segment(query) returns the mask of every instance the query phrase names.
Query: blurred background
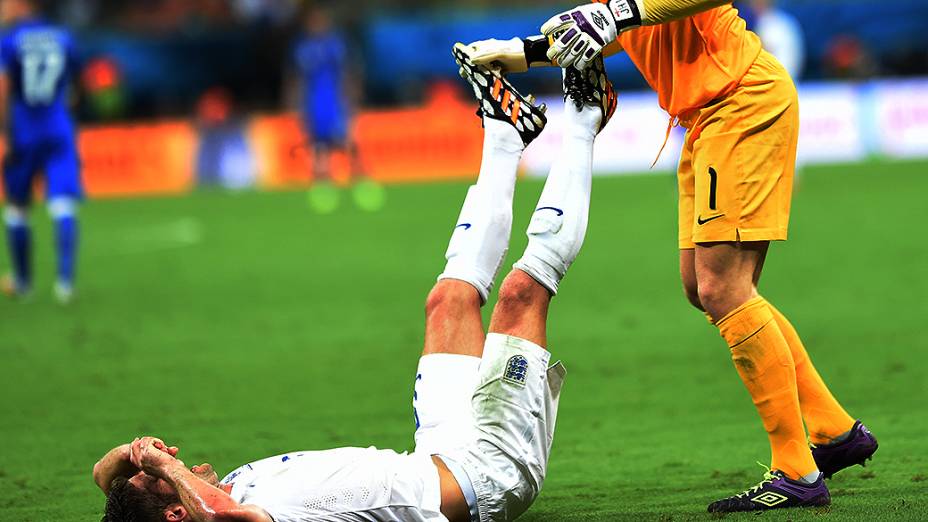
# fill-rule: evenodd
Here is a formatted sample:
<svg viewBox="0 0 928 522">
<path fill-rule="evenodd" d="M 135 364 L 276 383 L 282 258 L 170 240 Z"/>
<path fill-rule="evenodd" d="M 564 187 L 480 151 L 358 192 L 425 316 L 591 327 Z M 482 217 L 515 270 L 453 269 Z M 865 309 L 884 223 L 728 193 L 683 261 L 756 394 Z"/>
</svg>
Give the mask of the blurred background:
<svg viewBox="0 0 928 522">
<path fill-rule="evenodd" d="M 44 3 L 49 16 L 75 30 L 83 65 L 77 114 L 84 131 L 79 142 L 90 196 L 153 192 L 183 192 L 198 184 L 271 187 L 306 184 L 311 177 L 313 153 L 299 116 L 313 72 L 301 67 L 297 50 L 312 28 L 312 11 L 322 8 L 330 19 L 314 30 L 334 33 L 344 47 L 344 57 L 334 66 L 344 78 L 338 88 L 352 115 L 351 132 L 360 157 L 357 169 L 382 182 L 470 176 L 479 156 L 479 127 L 473 117 L 462 124 L 462 114 L 470 110 L 470 98 L 448 53 L 453 42 L 530 35 L 562 2 L 485 2 L 407 1 L 316 4 L 294 0 L 62 0 Z M 926 109 L 928 97 L 928 4 L 920 0 L 883 0 L 875 11 L 870 1 L 753 0 L 736 2 L 744 17 L 802 85 L 802 161 L 811 163 L 856 160 L 875 155 L 928 156 Z M 623 54 L 607 61 L 612 79 L 623 95 L 620 105 L 626 116 L 614 122 L 608 132 L 629 146 L 605 149 L 597 156 L 597 170 L 603 173 L 646 171 L 659 150 L 666 121 L 637 71 Z M 552 70 L 536 70 L 514 79 L 522 90 L 557 97 L 559 80 Z M 545 174 L 550 147 L 531 148 L 525 160 L 529 174 Z M 336 151 L 332 160 L 336 179 L 354 167 Z M 673 170 L 676 159 L 672 152 L 662 156 L 657 170 Z M 558 132 L 548 132 L 543 139 L 557 144 Z M 415 168 L 424 156 L 430 158 L 428 169 Z M 113 133 L 125 133 L 126 139 L 112 139 Z"/>
</svg>

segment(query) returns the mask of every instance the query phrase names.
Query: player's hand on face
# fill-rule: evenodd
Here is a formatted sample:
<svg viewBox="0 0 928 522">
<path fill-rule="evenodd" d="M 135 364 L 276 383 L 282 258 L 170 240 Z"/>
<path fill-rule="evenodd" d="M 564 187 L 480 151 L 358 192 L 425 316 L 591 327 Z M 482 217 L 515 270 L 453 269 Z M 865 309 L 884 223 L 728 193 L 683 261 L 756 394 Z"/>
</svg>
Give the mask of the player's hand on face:
<svg viewBox="0 0 928 522">
<path fill-rule="evenodd" d="M 508 40 L 489 39 L 476 41 L 469 44 L 458 43 L 454 46 L 465 53 L 471 60 L 475 64 L 498 70 L 502 73 L 519 73 L 527 71 L 529 66 L 526 58 L 524 42 L 518 38 L 513 38 Z"/>
<path fill-rule="evenodd" d="M 555 64 L 565 68 L 572 66 L 580 70 L 586 68 L 603 50 L 606 46 L 616 40 L 618 33 L 616 21 L 608 6 L 598 3 L 590 3 L 561 13 L 551 18 L 541 27 L 541 32 L 552 41 L 546 56 Z"/>
<path fill-rule="evenodd" d="M 191 467 L 191 472 L 201 479 L 212 485 L 217 486 L 219 485 L 219 480 L 218 475 L 210 464 L 204 462 L 203 464 L 197 465 Z"/>
<path fill-rule="evenodd" d="M 146 473 L 150 473 L 162 466 L 175 462 L 179 449 L 174 446 L 168 446 L 161 439 L 145 436 L 147 437 L 136 438 L 130 446 L 130 461 L 138 468 Z"/>
</svg>

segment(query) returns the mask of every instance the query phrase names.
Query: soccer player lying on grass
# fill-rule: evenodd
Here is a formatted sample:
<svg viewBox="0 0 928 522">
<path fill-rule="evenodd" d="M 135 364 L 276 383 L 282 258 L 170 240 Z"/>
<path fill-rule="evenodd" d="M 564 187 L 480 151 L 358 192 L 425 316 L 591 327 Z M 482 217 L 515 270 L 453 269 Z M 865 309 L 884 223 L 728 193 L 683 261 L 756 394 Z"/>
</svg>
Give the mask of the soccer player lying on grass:
<svg viewBox="0 0 928 522">
<path fill-rule="evenodd" d="M 485 130 L 483 158 L 477 183 L 469 189 L 447 251 L 447 266 L 427 298 L 425 345 L 416 376 L 414 406 L 417 422 L 415 453 L 409 454 L 371 448 L 347 448 L 289 453 L 246 464 L 220 480 L 208 463 L 188 469 L 177 457 L 177 449 L 148 436 L 111 450 L 94 467 L 94 480 L 107 496 L 105 521 L 206 521 L 289 522 L 315 520 L 466 521 L 509 521 L 523 513 L 538 495 L 544 481 L 564 369 L 559 363 L 548 367 L 550 355 L 546 350 L 546 318 L 550 299 L 579 250 L 587 228 L 593 139 L 606 120 L 602 104 L 583 104 L 596 97 L 592 73 L 568 72 L 565 84 L 571 101 L 566 104 L 565 154 L 552 168 L 528 230 L 530 244 L 503 283 L 486 337 L 479 308 L 485 303 L 508 247 L 517 167 L 523 148 L 539 134 L 546 123 L 541 109 L 487 70 L 462 61 L 462 73 L 472 84 L 480 102 Z"/>
<path fill-rule="evenodd" d="M 475 64 L 493 65 L 505 72 L 525 71 L 530 65 L 560 65 L 585 69 L 601 56 L 625 50 L 650 85 L 672 120 L 688 128 L 678 170 L 680 270 L 687 298 L 715 325 L 728 345 L 737 371 L 751 396 L 767 432 L 772 454 L 771 470 L 758 485 L 744 492 L 709 504 L 708 511 L 723 512 L 826 505 L 831 501 L 824 479 L 841 470 L 869 459 L 877 449 L 876 439 L 838 403 L 817 372 L 792 324 L 758 293 L 757 287 L 770 241 L 786 240 L 799 125 L 797 92 L 790 77 L 780 63 L 761 47 L 760 41 L 726 0 L 607 0 L 583 5 L 552 17 L 541 27 L 542 36 L 504 41 L 490 40 L 475 42 L 464 48 Z M 806 426 L 813 446 L 807 444 Z"/>
</svg>

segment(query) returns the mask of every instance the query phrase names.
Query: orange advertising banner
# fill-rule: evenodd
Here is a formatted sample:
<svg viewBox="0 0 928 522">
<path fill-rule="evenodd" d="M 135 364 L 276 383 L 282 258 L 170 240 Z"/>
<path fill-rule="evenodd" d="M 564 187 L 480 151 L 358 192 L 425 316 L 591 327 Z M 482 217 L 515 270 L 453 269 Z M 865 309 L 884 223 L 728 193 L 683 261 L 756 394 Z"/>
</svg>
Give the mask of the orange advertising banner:
<svg viewBox="0 0 928 522">
<path fill-rule="evenodd" d="M 189 122 L 170 122 L 147 125 L 119 126 L 81 129 L 77 144 L 82 167 L 81 175 L 86 194 L 90 197 L 103 197 L 150 194 L 173 194 L 186 192 L 192 188 L 194 183 L 194 161 L 197 144 L 196 131 Z M 0 145 L 0 154 L 6 154 L 6 143 Z"/>
<path fill-rule="evenodd" d="M 464 104 L 453 95 L 438 95 L 421 107 L 392 110 L 371 110 L 357 115 L 354 121 L 353 135 L 365 173 L 373 179 L 384 183 L 411 182 L 475 177 L 479 167 L 483 136 L 480 120 L 474 114 L 473 104 Z M 252 148 L 257 160 L 259 185 L 269 187 L 300 186 L 308 183 L 311 175 L 312 149 L 296 114 L 256 117 L 252 123 L 249 135 Z M 336 156 L 333 160 L 333 171 L 337 180 L 347 177 L 348 163 L 346 158 Z"/>
<path fill-rule="evenodd" d="M 95 128 L 82 130 L 78 143 L 82 164 L 85 189 L 90 196 L 102 196 L 182 193 L 192 189 L 194 182 L 194 161 L 197 144 L 196 131 L 190 123 L 174 122 L 140 126 Z"/>
<path fill-rule="evenodd" d="M 394 183 L 474 178 L 479 167 L 482 145 L 481 121 L 474 114 L 473 105 L 463 103 L 451 92 L 438 91 L 424 106 L 392 110 L 375 110 L 363 112 L 354 118 L 352 134 L 358 149 L 364 174 L 382 183 Z M 196 184 L 201 141 L 196 125 L 186 121 L 172 121 L 145 125 L 94 127 L 81 129 L 78 140 L 85 191 L 90 198 L 159 194 L 180 194 L 192 190 Z M 241 126 L 257 187 L 268 188 L 300 187 L 311 182 L 313 152 L 297 114 L 256 116 Z M 348 179 L 349 161 L 345 154 L 335 154 L 332 160 L 332 171 L 336 181 Z"/>
</svg>

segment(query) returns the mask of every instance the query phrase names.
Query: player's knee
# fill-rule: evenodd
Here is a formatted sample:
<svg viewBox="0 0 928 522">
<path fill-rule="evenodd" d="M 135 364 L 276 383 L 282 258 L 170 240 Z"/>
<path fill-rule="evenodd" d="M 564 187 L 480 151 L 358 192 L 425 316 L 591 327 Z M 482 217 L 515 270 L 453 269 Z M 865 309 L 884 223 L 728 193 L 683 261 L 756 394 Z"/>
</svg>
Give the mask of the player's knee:
<svg viewBox="0 0 928 522">
<path fill-rule="evenodd" d="M 481 303 L 479 295 L 471 285 L 462 281 L 448 279 L 439 281 L 432 289 L 426 299 L 425 308 L 426 316 L 431 317 L 443 313 L 458 315 L 458 311 L 470 307 L 479 307 Z"/>
<path fill-rule="evenodd" d="M 701 308 L 716 317 L 723 314 L 722 312 L 732 307 L 731 301 L 735 298 L 736 290 L 731 281 L 718 277 L 704 277 L 699 279 L 697 292 L 695 297 Z"/>
<path fill-rule="evenodd" d="M 547 290 L 530 276 L 520 270 L 515 270 L 506 277 L 501 286 L 497 306 L 498 313 L 509 315 L 517 315 L 522 311 L 532 308 L 541 298 L 545 299 L 549 297 Z"/>
<path fill-rule="evenodd" d="M 686 272 L 682 272 L 682 284 L 685 296 L 688 302 L 702 311 L 703 307 L 699 297 L 699 286 L 695 274 L 687 274 Z"/>
<path fill-rule="evenodd" d="M 687 300 L 692 306 L 700 310 L 704 310 L 699 294 L 698 286 L 694 283 L 695 284 L 688 284 L 684 283 L 684 293 Z"/>
</svg>

